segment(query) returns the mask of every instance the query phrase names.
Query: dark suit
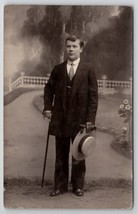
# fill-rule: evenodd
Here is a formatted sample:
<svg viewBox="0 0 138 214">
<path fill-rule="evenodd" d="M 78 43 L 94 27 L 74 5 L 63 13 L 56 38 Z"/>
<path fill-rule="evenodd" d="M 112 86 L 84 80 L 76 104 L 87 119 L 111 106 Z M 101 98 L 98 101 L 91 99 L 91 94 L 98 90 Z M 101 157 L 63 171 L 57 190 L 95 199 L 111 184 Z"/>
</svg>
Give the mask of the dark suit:
<svg viewBox="0 0 138 214">
<path fill-rule="evenodd" d="M 95 124 L 95 118 L 97 109 L 98 99 L 98 87 L 96 78 L 94 72 L 90 67 L 90 66 L 85 64 L 80 61 L 76 73 L 73 78 L 72 82 L 69 83 L 66 66 L 68 61 L 66 61 L 54 67 L 49 80 L 45 87 L 44 92 L 44 111 L 48 110 L 52 110 L 52 116 L 50 124 L 50 134 L 56 136 L 56 157 L 55 180 L 55 188 L 59 188 L 66 189 L 68 180 L 68 162 L 69 152 L 70 138 L 73 140 L 80 128 L 80 124 L 86 124 L 86 122 L 92 122 L 92 124 Z M 85 161 L 75 161 L 73 158 L 72 177 L 72 182 L 73 188 L 83 188 L 84 179 L 85 171 Z M 69 89 L 69 94 L 68 91 L 68 85 L 70 86 Z"/>
</svg>

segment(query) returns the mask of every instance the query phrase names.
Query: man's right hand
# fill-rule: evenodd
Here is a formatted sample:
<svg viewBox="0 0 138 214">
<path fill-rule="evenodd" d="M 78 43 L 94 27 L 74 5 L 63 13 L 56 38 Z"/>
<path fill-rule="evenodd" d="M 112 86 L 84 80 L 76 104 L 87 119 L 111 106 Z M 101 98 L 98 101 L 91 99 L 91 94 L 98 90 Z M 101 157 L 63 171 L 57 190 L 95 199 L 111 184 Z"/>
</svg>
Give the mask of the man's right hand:
<svg viewBox="0 0 138 214">
<path fill-rule="evenodd" d="M 47 110 L 43 112 L 43 117 L 44 119 L 47 118 L 51 120 L 52 112 L 49 110 Z"/>
</svg>

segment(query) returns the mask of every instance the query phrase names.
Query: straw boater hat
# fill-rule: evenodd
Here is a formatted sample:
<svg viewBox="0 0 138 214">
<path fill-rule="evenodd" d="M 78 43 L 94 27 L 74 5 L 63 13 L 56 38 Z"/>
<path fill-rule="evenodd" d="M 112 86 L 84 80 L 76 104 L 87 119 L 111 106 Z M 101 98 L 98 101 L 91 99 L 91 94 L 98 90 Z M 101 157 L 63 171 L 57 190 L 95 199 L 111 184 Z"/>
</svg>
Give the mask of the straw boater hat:
<svg viewBox="0 0 138 214">
<path fill-rule="evenodd" d="M 86 133 L 86 129 L 84 129 L 83 132 L 79 132 L 76 136 L 73 142 L 72 149 L 72 153 L 73 157 L 77 160 L 82 160 L 88 157 L 94 150 L 96 145 L 96 141 L 95 139 L 96 135 L 95 131 L 93 131 L 89 134 L 90 133 Z"/>
</svg>

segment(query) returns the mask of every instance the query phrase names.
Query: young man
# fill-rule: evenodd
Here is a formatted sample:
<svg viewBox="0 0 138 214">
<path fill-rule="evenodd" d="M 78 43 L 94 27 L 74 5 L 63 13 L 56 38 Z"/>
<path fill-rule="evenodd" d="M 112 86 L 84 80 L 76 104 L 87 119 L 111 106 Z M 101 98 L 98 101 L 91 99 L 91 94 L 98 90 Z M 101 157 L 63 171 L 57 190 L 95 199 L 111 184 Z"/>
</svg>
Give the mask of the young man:
<svg viewBox="0 0 138 214">
<path fill-rule="evenodd" d="M 44 117 L 51 119 L 50 126 L 50 134 L 55 136 L 56 142 L 56 157 L 55 166 L 54 185 L 54 189 L 50 196 L 57 196 L 64 193 L 68 191 L 69 158 L 70 141 L 74 142 L 73 141 L 82 126 L 86 126 L 86 130 L 89 131 L 88 126 L 91 130 L 95 124 L 95 119 L 97 110 L 98 100 L 98 90 L 97 81 L 93 69 L 85 62 L 84 64 L 80 58 L 80 56 L 83 50 L 84 44 L 78 37 L 74 36 L 70 36 L 66 39 L 65 46 L 67 56 L 67 60 L 60 64 L 55 66 L 52 72 L 49 80 L 44 89 L 44 109 L 43 111 Z M 85 173 L 86 169 L 85 164 L 85 160 L 77 161 L 72 156 L 72 173 L 71 178 L 73 193 L 78 196 L 83 196 L 84 193 L 83 190 Z"/>
</svg>

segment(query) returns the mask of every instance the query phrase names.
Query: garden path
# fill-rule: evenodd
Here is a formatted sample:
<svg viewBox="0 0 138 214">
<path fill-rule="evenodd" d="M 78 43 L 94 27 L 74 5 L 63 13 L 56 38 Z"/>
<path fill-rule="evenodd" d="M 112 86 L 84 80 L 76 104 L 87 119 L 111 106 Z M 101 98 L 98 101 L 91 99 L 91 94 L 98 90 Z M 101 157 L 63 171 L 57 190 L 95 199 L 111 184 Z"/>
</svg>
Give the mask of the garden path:
<svg viewBox="0 0 138 214">
<path fill-rule="evenodd" d="M 4 171 L 5 177 L 12 178 L 21 178 L 23 177 L 27 179 L 39 178 L 42 176 L 42 172 L 43 162 L 45 150 L 45 141 L 47 133 L 48 121 L 43 119 L 42 115 L 34 107 L 32 102 L 33 98 L 37 95 L 42 94 L 42 91 L 36 91 L 23 94 L 11 103 L 4 107 L 4 117 L 5 121 L 4 126 Z M 99 132 L 97 134 L 97 145 L 94 153 L 86 159 L 87 168 L 86 179 L 97 178 L 122 178 L 127 179 L 131 178 L 132 162 L 125 157 L 119 154 L 111 148 L 110 144 L 113 138 L 113 136 Z M 53 180 L 54 170 L 55 151 L 54 144 L 54 137 L 50 135 L 50 140 L 46 172 L 46 179 Z"/>
</svg>

